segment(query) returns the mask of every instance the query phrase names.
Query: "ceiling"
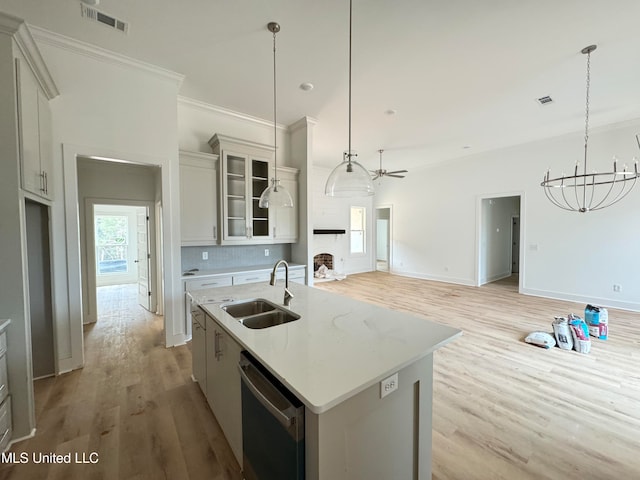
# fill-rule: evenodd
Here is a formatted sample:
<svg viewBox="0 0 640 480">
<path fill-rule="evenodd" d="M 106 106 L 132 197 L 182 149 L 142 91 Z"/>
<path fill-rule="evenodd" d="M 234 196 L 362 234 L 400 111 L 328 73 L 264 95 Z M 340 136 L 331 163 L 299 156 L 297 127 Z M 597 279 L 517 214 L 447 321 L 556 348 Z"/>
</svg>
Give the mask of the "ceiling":
<svg viewBox="0 0 640 480">
<path fill-rule="evenodd" d="M 606 0 L 385 0 L 353 0 L 353 148 L 367 168 L 378 168 L 378 149 L 383 148 L 385 169 L 415 168 L 489 150 L 583 129 L 586 57 L 579 50 L 592 43 L 599 45 L 592 57 L 591 121 L 593 127 L 640 117 L 640 35 L 637 28 L 640 6 L 638 0 L 620 0 L 614 3 Z M 80 0 L 0 0 L 0 10 L 24 18 L 27 22 L 185 75 L 181 95 L 272 121 L 272 37 L 265 24 L 277 20 L 283 28 L 277 37 L 278 84 L 278 123 L 289 124 L 306 115 L 316 118 L 314 162 L 329 166 L 338 162 L 347 146 L 348 68 L 348 0 L 102 0 L 96 8 L 131 24 L 126 35 L 80 18 Z M 535 99 L 549 94 L 555 102 L 541 107 Z M 298 87 L 303 82 L 312 82 L 315 88 L 307 93 Z"/>
</svg>

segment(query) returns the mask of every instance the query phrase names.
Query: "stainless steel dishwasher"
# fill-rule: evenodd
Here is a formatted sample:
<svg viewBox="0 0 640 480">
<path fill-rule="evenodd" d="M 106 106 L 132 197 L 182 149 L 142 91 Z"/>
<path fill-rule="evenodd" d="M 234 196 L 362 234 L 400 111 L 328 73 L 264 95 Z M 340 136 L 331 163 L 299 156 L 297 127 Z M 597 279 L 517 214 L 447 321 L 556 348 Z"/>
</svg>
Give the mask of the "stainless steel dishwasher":
<svg viewBox="0 0 640 480">
<path fill-rule="evenodd" d="M 297 480 L 305 478 L 304 405 L 280 382 L 247 352 L 242 352 L 239 366 L 241 377 L 243 453 L 243 475 L 246 480 Z"/>
</svg>

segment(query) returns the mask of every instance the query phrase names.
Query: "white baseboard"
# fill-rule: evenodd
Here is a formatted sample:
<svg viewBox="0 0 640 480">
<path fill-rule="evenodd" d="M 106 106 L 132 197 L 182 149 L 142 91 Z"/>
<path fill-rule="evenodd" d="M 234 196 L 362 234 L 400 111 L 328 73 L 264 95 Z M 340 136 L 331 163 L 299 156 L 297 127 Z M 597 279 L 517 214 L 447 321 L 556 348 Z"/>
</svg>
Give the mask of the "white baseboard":
<svg viewBox="0 0 640 480">
<path fill-rule="evenodd" d="M 574 302 L 588 304 L 596 305 L 605 307 L 631 311 L 636 312 L 640 312 L 640 303 L 621 301 L 605 298 L 592 297 L 583 295 L 560 292 L 554 292 L 528 288 L 522 288 L 521 293 L 527 295 Z M 568 312 L 559 312 L 562 313 L 570 313 Z"/>
<path fill-rule="evenodd" d="M 445 283 L 449 283 L 462 285 L 469 286 L 476 286 L 473 280 L 452 277 L 434 276 L 436 275 L 425 274 L 416 272 L 394 269 L 390 269 L 390 273 L 411 278 L 415 278 L 420 279 L 436 281 Z"/>
<path fill-rule="evenodd" d="M 34 437 L 36 433 L 36 428 L 33 428 L 31 432 L 27 435 L 22 437 L 11 439 L 7 446 L 6 451 L 10 449 L 12 445 L 20 442 Z"/>
</svg>

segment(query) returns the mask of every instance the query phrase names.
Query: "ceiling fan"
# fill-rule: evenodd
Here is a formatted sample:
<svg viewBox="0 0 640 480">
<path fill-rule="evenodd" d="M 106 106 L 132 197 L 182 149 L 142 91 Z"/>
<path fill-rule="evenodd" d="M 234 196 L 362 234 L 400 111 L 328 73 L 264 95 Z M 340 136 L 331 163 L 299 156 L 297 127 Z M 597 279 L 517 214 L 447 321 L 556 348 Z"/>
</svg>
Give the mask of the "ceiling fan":
<svg viewBox="0 0 640 480">
<path fill-rule="evenodd" d="M 390 177 L 399 178 L 404 178 L 404 175 L 398 175 L 404 173 L 408 173 L 408 171 L 406 170 L 388 171 L 382 168 L 382 154 L 384 150 L 380 149 L 378 151 L 380 155 L 380 168 L 376 170 L 370 170 L 373 174 L 373 180 L 386 176 Z"/>
</svg>

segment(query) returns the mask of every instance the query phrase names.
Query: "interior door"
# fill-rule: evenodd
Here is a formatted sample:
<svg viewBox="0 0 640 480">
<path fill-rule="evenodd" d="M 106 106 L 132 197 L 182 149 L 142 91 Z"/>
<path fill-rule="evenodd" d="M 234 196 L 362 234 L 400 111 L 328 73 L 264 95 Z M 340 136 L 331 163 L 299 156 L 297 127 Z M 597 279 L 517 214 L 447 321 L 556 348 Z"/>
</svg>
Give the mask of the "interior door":
<svg viewBox="0 0 640 480">
<path fill-rule="evenodd" d="M 513 217 L 512 220 L 512 273 L 515 274 L 519 273 L 519 255 L 520 233 L 520 221 L 519 217 Z"/>
<path fill-rule="evenodd" d="M 147 206 L 138 210 L 137 217 L 137 251 L 138 277 L 138 303 L 147 310 L 150 310 L 151 293 L 150 290 L 150 264 L 149 229 L 149 211 Z"/>
</svg>

